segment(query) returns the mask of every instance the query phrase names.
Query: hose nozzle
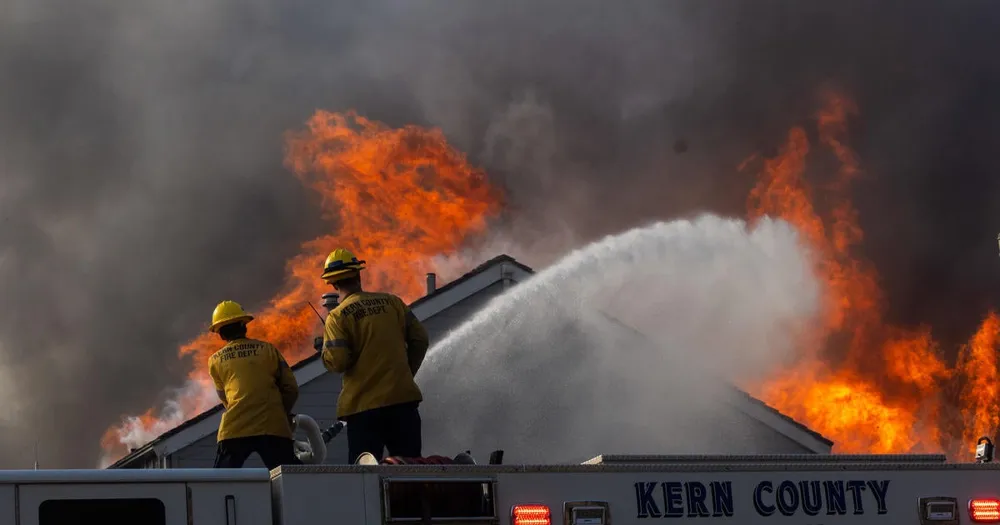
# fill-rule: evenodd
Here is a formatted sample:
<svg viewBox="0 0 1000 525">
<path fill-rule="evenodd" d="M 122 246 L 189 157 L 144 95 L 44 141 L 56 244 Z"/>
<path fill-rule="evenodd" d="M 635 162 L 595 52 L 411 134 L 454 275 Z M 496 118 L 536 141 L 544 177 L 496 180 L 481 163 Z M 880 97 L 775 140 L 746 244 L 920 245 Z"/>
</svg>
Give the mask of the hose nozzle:
<svg viewBox="0 0 1000 525">
<path fill-rule="evenodd" d="M 332 425 L 322 432 L 322 436 L 324 443 L 328 443 L 342 431 L 346 427 L 346 423 L 343 421 L 338 421 Z"/>
</svg>

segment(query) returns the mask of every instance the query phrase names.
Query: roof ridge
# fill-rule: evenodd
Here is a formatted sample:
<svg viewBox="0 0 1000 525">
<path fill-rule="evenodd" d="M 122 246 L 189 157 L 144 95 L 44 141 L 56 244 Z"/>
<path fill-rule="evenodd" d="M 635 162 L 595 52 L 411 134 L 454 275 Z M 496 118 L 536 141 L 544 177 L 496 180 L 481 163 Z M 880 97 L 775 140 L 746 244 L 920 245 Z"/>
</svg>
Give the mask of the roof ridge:
<svg viewBox="0 0 1000 525">
<path fill-rule="evenodd" d="M 830 439 L 817 432 L 806 425 L 785 414 L 776 408 L 771 406 L 725 378 L 720 378 L 731 387 L 734 391 L 747 398 L 747 400 L 762 407 L 771 412 L 823 442 L 833 446 L 834 443 Z M 605 312 L 599 310 L 602 315 L 612 322 L 630 331 L 644 339 L 649 340 L 648 336 L 642 332 L 621 320 Z"/>
</svg>

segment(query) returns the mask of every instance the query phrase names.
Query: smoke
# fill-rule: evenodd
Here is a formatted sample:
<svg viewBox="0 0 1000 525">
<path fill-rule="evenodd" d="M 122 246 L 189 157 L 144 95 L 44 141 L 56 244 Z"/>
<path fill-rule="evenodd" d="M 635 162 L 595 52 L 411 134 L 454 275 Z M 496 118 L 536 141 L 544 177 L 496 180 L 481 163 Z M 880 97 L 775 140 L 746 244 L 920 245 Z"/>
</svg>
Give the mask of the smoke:
<svg viewBox="0 0 1000 525">
<path fill-rule="evenodd" d="M 761 381 L 777 366 L 787 363 L 819 308 L 820 287 L 813 276 L 811 263 L 790 225 L 765 219 L 750 231 L 742 221 L 703 216 L 691 221 L 660 222 L 608 237 L 573 252 L 494 301 L 431 348 L 417 379 L 426 397 L 423 406 L 426 448 L 447 455 L 470 447 L 482 453 L 502 447 L 513 462 L 578 462 L 598 453 L 712 453 L 719 444 L 712 439 L 731 417 L 719 402 L 729 384 Z M 761 442 L 746 453 L 767 447 Z"/>
<path fill-rule="evenodd" d="M 26 467 L 36 440 L 42 466 L 92 466 L 102 431 L 123 415 L 161 404 L 189 367 L 175 358 L 177 346 L 202 330 L 215 302 L 230 297 L 251 307 L 271 296 L 282 281 L 284 262 L 321 227 L 313 198 L 281 165 L 282 132 L 299 126 L 315 109 L 355 109 L 379 121 L 439 125 L 454 143 L 484 164 L 511 196 L 505 225 L 484 249 L 504 247 L 530 264 L 543 266 L 574 246 L 653 218 L 683 217 L 700 210 L 740 214 L 751 180 L 731 168 L 750 151 L 772 147 L 789 124 L 809 117 L 819 87 L 843 88 L 860 103 L 863 124 L 855 132 L 868 181 L 858 202 L 871 256 L 883 271 L 894 315 L 904 322 L 929 321 L 957 334 L 967 334 L 1000 283 L 994 252 L 996 177 L 998 65 L 989 52 L 999 44 L 992 23 L 1000 9 L 994 2 L 909 3 L 736 1 L 710 5 L 698 1 L 615 4 L 594 1 L 461 3 L 253 1 L 207 0 L 201 2 L 0 0 L 0 286 L 7 304 L 0 321 L 0 380 L 13 392 L 5 410 L 0 467 Z"/>
</svg>

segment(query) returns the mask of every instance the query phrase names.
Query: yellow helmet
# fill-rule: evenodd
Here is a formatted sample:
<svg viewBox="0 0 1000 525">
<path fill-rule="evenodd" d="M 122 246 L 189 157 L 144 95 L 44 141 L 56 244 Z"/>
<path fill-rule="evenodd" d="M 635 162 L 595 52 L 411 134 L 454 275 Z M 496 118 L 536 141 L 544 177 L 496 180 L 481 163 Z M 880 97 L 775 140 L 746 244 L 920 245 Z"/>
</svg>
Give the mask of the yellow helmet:
<svg viewBox="0 0 1000 525">
<path fill-rule="evenodd" d="M 352 252 L 343 248 L 338 248 L 329 254 L 324 264 L 324 268 L 322 278 L 327 281 L 333 281 L 348 277 L 352 274 L 364 269 L 366 261 L 357 259 Z"/>
<path fill-rule="evenodd" d="M 213 312 L 212 319 L 212 323 L 209 329 L 212 332 L 217 332 L 223 326 L 238 322 L 242 322 L 247 323 L 253 320 L 253 316 L 244 311 L 241 305 L 231 300 L 226 300 L 219 303 Z"/>
</svg>

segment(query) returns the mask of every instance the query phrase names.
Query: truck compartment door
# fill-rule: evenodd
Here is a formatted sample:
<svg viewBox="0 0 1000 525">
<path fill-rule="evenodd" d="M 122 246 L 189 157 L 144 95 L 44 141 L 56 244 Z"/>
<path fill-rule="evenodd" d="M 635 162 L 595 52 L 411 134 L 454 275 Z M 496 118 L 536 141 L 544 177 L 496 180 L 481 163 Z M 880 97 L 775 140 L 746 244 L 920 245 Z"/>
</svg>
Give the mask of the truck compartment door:
<svg viewBox="0 0 1000 525">
<path fill-rule="evenodd" d="M 10 484 L 0 485 L 0 523 L 8 523 L 12 524 L 16 523 L 15 485 Z"/>
<path fill-rule="evenodd" d="M 187 525 L 188 508 L 185 483 L 59 483 L 55 484 L 29 484 L 19 485 L 17 499 L 20 525 L 81 525 L 129 523 L 148 525 Z"/>
<path fill-rule="evenodd" d="M 499 524 L 495 494 L 496 479 L 488 477 L 479 478 L 439 477 L 422 478 L 416 477 L 393 476 L 381 478 L 383 511 L 383 524 L 419 524 L 452 523 L 494 525 Z"/>
<path fill-rule="evenodd" d="M 270 484 L 263 482 L 233 482 L 227 483 L 199 482 L 188 484 L 191 494 L 192 519 L 194 524 L 245 525 L 272 525 L 271 494 Z"/>
</svg>

